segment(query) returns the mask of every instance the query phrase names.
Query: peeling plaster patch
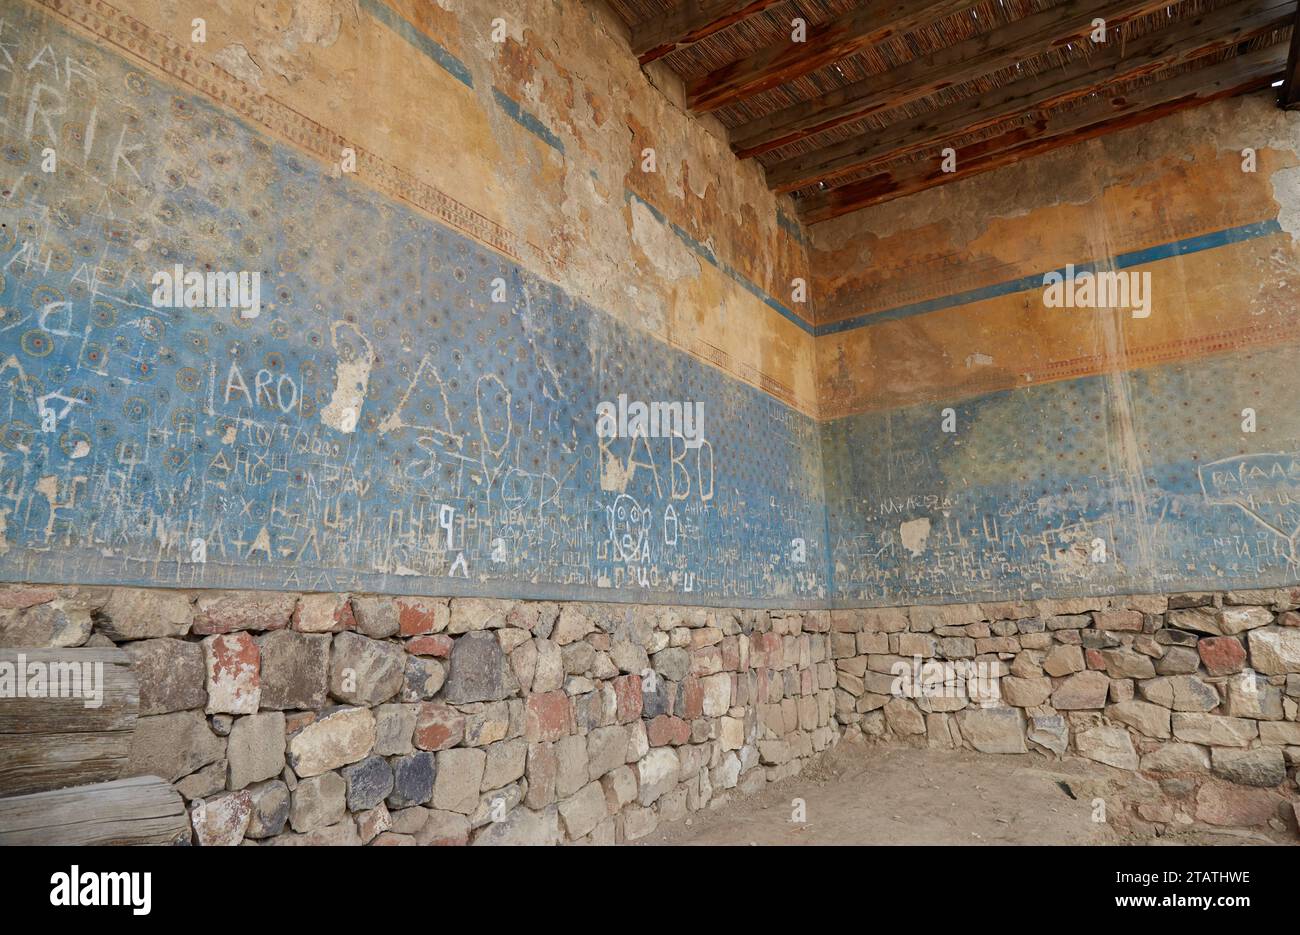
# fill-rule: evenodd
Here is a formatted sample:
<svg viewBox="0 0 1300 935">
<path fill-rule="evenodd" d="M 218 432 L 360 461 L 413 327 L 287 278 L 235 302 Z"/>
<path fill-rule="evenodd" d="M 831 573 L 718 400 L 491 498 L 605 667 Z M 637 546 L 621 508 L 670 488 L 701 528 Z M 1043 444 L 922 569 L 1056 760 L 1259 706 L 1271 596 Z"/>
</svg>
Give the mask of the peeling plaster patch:
<svg viewBox="0 0 1300 935">
<path fill-rule="evenodd" d="M 1278 223 L 1283 230 L 1291 235 L 1293 242 L 1300 243 L 1300 167 L 1293 167 L 1275 171 L 1270 178 L 1275 198 L 1279 206 Z"/>
<path fill-rule="evenodd" d="M 658 220 L 645 204 L 638 199 L 630 200 L 633 240 L 667 280 L 671 282 L 701 274 L 699 262 L 692 252 Z"/>
<path fill-rule="evenodd" d="M 965 366 L 969 369 L 978 366 L 987 366 L 993 364 L 993 358 L 985 354 L 978 352 L 968 355 L 965 359 Z"/>
<path fill-rule="evenodd" d="M 252 57 L 244 45 L 236 43 L 224 48 L 213 56 L 214 61 L 227 72 L 249 85 L 259 90 L 263 90 L 262 78 L 263 73 L 261 68 Z"/>
<path fill-rule="evenodd" d="M 332 341 L 339 357 L 335 370 L 335 385 L 329 404 L 320 411 L 321 422 L 347 435 L 354 432 L 360 419 L 360 414 L 365 398 L 374 357 L 370 343 L 352 323 L 337 320 L 331 328 Z M 340 328 L 350 328 L 364 346 L 364 352 L 359 351 L 351 345 L 339 341 Z"/>
<path fill-rule="evenodd" d="M 927 518 L 923 517 L 901 523 L 899 529 L 901 543 L 915 557 L 920 557 L 926 546 L 931 527 L 931 521 Z"/>
</svg>

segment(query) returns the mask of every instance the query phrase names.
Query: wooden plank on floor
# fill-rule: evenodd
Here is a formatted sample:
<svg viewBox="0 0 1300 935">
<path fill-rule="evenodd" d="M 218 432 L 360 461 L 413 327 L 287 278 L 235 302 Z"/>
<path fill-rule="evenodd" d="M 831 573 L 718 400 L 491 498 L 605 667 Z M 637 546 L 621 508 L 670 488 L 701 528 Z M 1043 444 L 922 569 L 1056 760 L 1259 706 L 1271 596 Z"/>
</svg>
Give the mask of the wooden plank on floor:
<svg viewBox="0 0 1300 935">
<path fill-rule="evenodd" d="M 86 845 L 169 844 L 189 839 L 189 820 L 182 799 L 169 783 L 157 777 L 135 777 L 127 779 L 0 799 L 0 845 Z"/>
<path fill-rule="evenodd" d="M 125 766 L 138 711 L 138 684 L 127 653 L 114 648 L 68 648 L 60 649 L 0 649 L 0 685 L 6 677 L 16 680 L 0 694 L 0 795 L 10 796 L 117 779 Z"/>
</svg>

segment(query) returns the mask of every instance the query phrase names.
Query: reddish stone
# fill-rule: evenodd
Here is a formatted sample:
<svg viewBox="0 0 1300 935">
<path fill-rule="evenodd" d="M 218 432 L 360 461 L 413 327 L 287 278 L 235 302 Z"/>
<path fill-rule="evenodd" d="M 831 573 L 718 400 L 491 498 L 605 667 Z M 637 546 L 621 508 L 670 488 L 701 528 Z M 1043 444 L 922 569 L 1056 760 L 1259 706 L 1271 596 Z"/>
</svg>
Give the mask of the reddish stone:
<svg viewBox="0 0 1300 935">
<path fill-rule="evenodd" d="M 414 737 L 415 746 L 421 750 L 432 751 L 443 750 L 454 746 L 463 739 L 466 719 L 464 715 L 447 705 L 429 701 L 419 706 Z"/>
<path fill-rule="evenodd" d="M 1105 670 L 1106 666 L 1104 658 L 1099 650 L 1091 649 L 1085 649 L 1085 656 L 1087 668 L 1093 670 Z"/>
<path fill-rule="evenodd" d="M 207 637 L 203 642 L 205 654 L 208 698 L 206 709 L 208 713 L 250 714 L 258 712 L 260 698 L 260 650 L 254 638 L 245 632 Z"/>
<path fill-rule="evenodd" d="M 533 694 L 528 697 L 526 707 L 525 735 L 528 742 L 553 741 L 575 732 L 575 719 L 572 705 L 568 696 L 563 690 Z"/>
<path fill-rule="evenodd" d="M 1210 676 L 1222 676 L 1240 672 L 1246 663 L 1247 653 L 1241 641 L 1235 636 L 1201 638 L 1198 642 L 1197 648 L 1202 662 Z"/>
<path fill-rule="evenodd" d="M 681 718 L 668 715 L 660 715 L 647 722 L 646 727 L 648 741 L 651 746 L 664 746 L 669 745 L 678 746 L 689 742 L 691 735 L 691 727 L 689 723 Z"/>
<path fill-rule="evenodd" d="M 1278 625 L 1288 627 L 1300 627 L 1300 612 L 1294 611 L 1287 611 L 1278 615 L 1276 622 Z"/>
<path fill-rule="evenodd" d="M 682 681 L 680 691 L 680 704 L 677 714 L 687 720 L 692 720 L 702 717 L 704 692 L 703 685 L 699 679 L 692 677 L 688 677 Z M 765 677 L 768 670 L 763 670 Z"/>
<path fill-rule="evenodd" d="M 1196 816 L 1198 820 L 1218 826 L 1251 827 L 1265 824 L 1276 815 L 1278 804 L 1283 801 L 1275 792 L 1265 789 L 1254 789 L 1216 780 L 1205 782 L 1196 795 Z"/>
<path fill-rule="evenodd" d="M 312 711 L 302 711 L 298 712 L 286 712 L 286 736 L 293 734 L 314 722 L 318 716 L 318 712 Z"/>
<path fill-rule="evenodd" d="M 57 591 L 47 588 L 17 587 L 0 591 L 0 610 L 17 609 L 23 609 L 41 604 L 49 603 L 57 597 Z"/>
<path fill-rule="evenodd" d="M 219 634 L 248 630 L 261 631 L 282 629 L 288 626 L 298 603 L 298 595 L 272 592 L 247 592 L 233 591 L 202 594 L 197 601 L 197 612 L 192 628 L 193 633 L 202 635 Z"/>
<path fill-rule="evenodd" d="M 291 625 L 292 629 L 308 633 L 336 633 L 355 629 L 355 620 L 349 598 L 335 595 L 304 595 L 297 603 L 292 614 Z"/>
<path fill-rule="evenodd" d="M 413 655 L 446 658 L 450 656 L 454 642 L 452 638 L 445 635 L 440 634 L 415 637 L 406 641 L 405 646 L 407 652 Z"/>
<path fill-rule="evenodd" d="M 805 696 L 813 694 L 816 690 L 814 682 L 814 670 L 810 667 L 800 670 L 800 694 Z"/>
<path fill-rule="evenodd" d="M 740 650 L 738 637 L 725 637 L 719 645 L 722 659 L 723 670 L 736 671 L 740 669 Z"/>
<path fill-rule="evenodd" d="M 780 636 L 771 632 L 758 634 L 751 638 L 751 666 L 765 666 L 773 668 L 780 668 L 783 663 L 783 642 Z"/>
<path fill-rule="evenodd" d="M 441 626 L 445 627 L 448 617 L 448 610 L 441 605 L 416 598 L 400 598 L 396 600 L 399 616 L 399 632 L 401 636 L 414 636 L 436 632 L 439 627 L 439 610 L 442 615 Z"/>
<path fill-rule="evenodd" d="M 632 723 L 641 717 L 643 709 L 643 697 L 641 679 L 640 675 L 626 675 L 615 678 L 612 682 L 616 696 L 616 717 L 617 723 L 622 724 Z"/>
</svg>

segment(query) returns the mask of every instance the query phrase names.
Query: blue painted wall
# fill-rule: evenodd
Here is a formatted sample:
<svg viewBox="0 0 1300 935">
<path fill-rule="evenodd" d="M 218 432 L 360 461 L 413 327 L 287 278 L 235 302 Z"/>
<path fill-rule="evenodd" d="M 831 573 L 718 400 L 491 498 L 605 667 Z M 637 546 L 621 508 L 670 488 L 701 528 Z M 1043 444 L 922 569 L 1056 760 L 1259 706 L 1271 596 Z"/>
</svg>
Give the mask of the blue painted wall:
<svg viewBox="0 0 1300 935">
<path fill-rule="evenodd" d="M 499 254 L 253 133 L 236 119 L 143 74 L 19 5 L 6 12 L 11 26 L 33 25 L 20 53 L 31 61 L 49 43 L 49 63 L 5 74 L 0 253 L 0 577 L 6 580 L 494 595 L 791 606 L 827 597 L 824 507 L 816 425 L 784 405 L 568 296 Z M 707 444 L 693 451 L 670 439 L 613 442 L 603 453 L 595 432 L 596 403 L 622 394 L 645 401 L 703 401 Z M 250 321 L 234 310 L 154 308 L 149 278 L 176 263 L 192 268 L 261 271 L 263 312 Z M 354 432 L 327 415 L 360 373 L 364 400 Z M 27 107 L 38 81 L 58 90 L 63 112 L 27 121 Z M 39 171 L 50 128 L 62 157 L 56 175 Z M 491 302 L 492 281 L 506 282 L 506 303 Z M 794 539 L 805 541 L 805 561 L 792 561 Z M 202 539 L 206 562 L 194 561 L 194 539 Z"/>
<path fill-rule="evenodd" d="M 837 603 L 848 605 L 996 600 L 1283 585 L 1296 581 L 1300 571 L 1300 411 L 1295 404 L 1295 348 L 1280 348 L 1228 354 L 1114 375 L 1079 379 L 831 421 L 822 426 Z M 1257 432 L 1241 432 L 1241 409 L 1257 408 Z M 942 432 L 942 409 L 955 409 L 955 433 Z M 1104 562 L 1094 548 L 1094 539 L 1105 543 Z"/>
</svg>

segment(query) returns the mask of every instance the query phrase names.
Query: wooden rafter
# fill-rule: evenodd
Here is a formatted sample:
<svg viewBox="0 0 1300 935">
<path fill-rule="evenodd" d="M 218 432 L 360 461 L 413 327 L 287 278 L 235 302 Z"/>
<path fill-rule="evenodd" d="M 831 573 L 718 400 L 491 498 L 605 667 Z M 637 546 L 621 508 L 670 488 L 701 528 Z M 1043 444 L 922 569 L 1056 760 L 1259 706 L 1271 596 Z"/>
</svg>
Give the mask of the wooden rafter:
<svg viewBox="0 0 1300 935">
<path fill-rule="evenodd" d="M 1069 0 L 1067 2 L 964 41 L 881 74 L 871 76 L 811 100 L 802 101 L 734 129 L 731 134 L 732 148 L 739 157 L 750 157 L 883 110 L 890 109 L 933 94 L 946 87 L 972 80 L 1086 36 L 1093 28 L 1094 18 L 1105 18 L 1109 30 L 1168 5 L 1166 0 Z"/>
<path fill-rule="evenodd" d="M 1078 59 L 1065 67 L 1029 77 L 909 120 L 774 164 L 766 170 L 769 186 L 785 192 L 895 158 L 952 137 L 964 136 L 1015 115 L 1085 95 L 1117 81 L 1159 71 L 1235 45 L 1250 38 L 1287 25 L 1295 15 L 1294 0 L 1249 0 L 1183 20 L 1177 32 L 1155 32 L 1124 44 L 1117 35 L 1092 57 Z"/>
<path fill-rule="evenodd" d="M 1068 110 L 1043 115 L 1027 125 L 1015 125 L 999 134 L 956 148 L 956 172 L 944 173 L 939 159 L 924 159 L 836 188 L 814 194 L 800 202 L 800 215 L 805 223 L 816 223 L 859 209 L 1010 164 L 1030 156 L 1166 116 L 1172 112 L 1265 87 L 1285 70 L 1288 48 L 1281 44 L 1231 58 L 1211 67 L 1193 70 L 1125 93 L 1113 93 Z"/>
<path fill-rule="evenodd" d="M 794 43 L 786 33 L 782 40 L 750 56 L 713 71 L 690 82 L 687 87 L 687 106 L 695 112 L 711 111 L 780 85 L 897 35 L 908 32 L 933 21 L 976 5 L 979 0 L 890 0 L 861 6 L 821 24 L 808 27 L 805 41 Z"/>
<path fill-rule="evenodd" d="M 1298 5 L 1291 40 L 1290 51 L 1279 102 L 1282 107 L 1289 110 L 1300 109 L 1300 7 Z"/>
<path fill-rule="evenodd" d="M 701 41 L 778 3 L 783 0 L 698 0 L 698 2 L 689 2 L 651 20 L 638 24 L 632 28 L 631 45 L 641 64 L 645 65 L 680 49 Z"/>
</svg>

